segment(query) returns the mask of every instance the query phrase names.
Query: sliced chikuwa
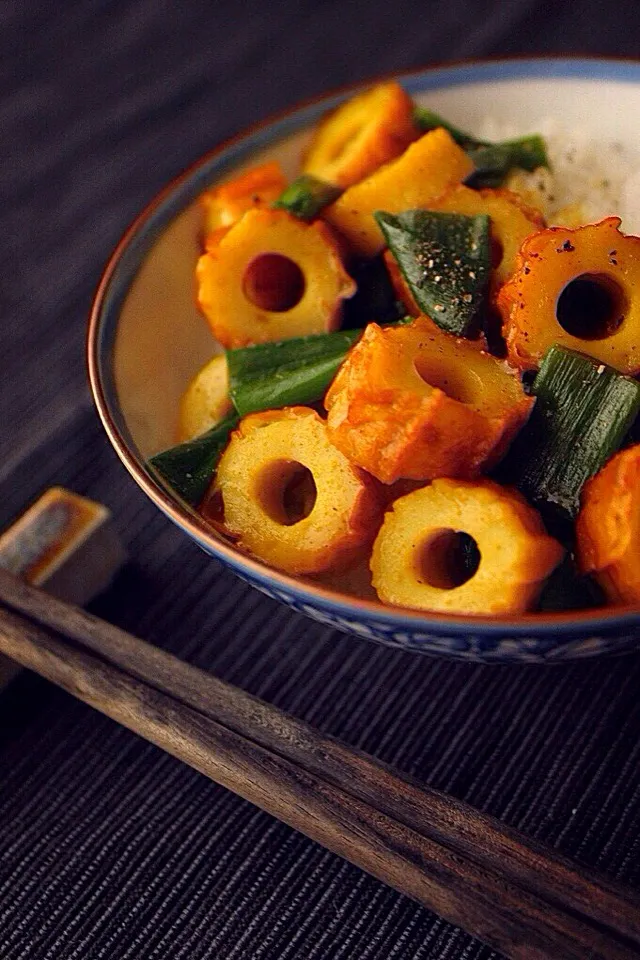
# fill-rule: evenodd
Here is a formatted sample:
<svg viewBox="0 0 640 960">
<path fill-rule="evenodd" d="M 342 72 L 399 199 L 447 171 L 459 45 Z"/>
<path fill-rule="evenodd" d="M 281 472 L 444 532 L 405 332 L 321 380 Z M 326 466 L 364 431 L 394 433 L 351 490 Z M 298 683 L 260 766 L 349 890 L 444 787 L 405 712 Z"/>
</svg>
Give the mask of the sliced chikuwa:
<svg viewBox="0 0 640 960">
<path fill-rule="evenodd" d="M 421 480 L 442 476 L 473 476 L 496 463 L 528 416 L 533 400 L 525 395 L 519 379 L 500 361 L 483 351 L 475 341 L 452 337 L 424 316 L 407 325 L 383 328 L 370 323 L 341 366 L 325 397 L 330 439 L 347 457 L 388 485 L 401 478 Z"/>
<path fill-rule="evenodd" d="M 536 503 L 550 503 L 572 517 L 577 512 L 581 490 L 586 480 L 599 470 L 620 445 L 640 410 L 640 384 L 603 363 L 579 353 L 556 345 L 546 353 L 532 388 L 536 403 L 529 421 L 516 440 L 504 465 L 505 476 Z"/>
<path fill-rule="evenodd" d="M 225 354 L 219 354 L 210 359 L 196 374 L 191 380 L 181 398 L 178 419 L 178 441 L 188 441 L 204 433 L 231 412 L 233 406 L 229 393 L 229 378 L 227 362 Z"/>
<path fill-rule="evenodd" d="M 217 340 L 229 348 L 334 330 L 340 323 L 343 300 L 355 294 L 356 284 L 343 266 L 340 246 L 330 228 L 320 221 L 306 223 L 283 210 L 253 209 L 248 211 L 212 246 L 199 258 L 196 271 L 199 304 Z"/>
<path fill-rule="evenodd" d="M 374 218 L 375 211 L 382 210 L 394 213 L 427 206 L 452 185 L 461 182 L 473 169 L 473 162 L 444 129 L 437 129 L 425 134 L 410 145 L 399 157 L 376 170 L 364 179 L 345 190 L 337 200 L 323 211 L 323 217 L 343 235 L 356 255 L 373 257 L 384 248 L 384 238 Z"/>
<path fill-rule="evenodd" d="M 420 310 L 446 331 L 458 336 L 472 336 L 478 329 L 486 302 L 491 266 L 490 223 L 488 215 L 470 216 L 417 209 L 395 214 L 382 211 L 376 212 L 375 218 Z"/>
<path fill-rule="evenodd" d="M 372 583 L 383 602 L 413 608 L 472 615 L 518 614 L 530 608 L 539 594 L 541 585 L 565 554 L 562 546 L 548 535 L 538 513 L 515 491 L 504 488 L 485 478 L 474 481 L 439 478 L 429 485 L 399 498 L 387 514 L 374 544 L 371 560 Z"/>
<path fill-rule="evenodd" d="M 640 443 L 617 452 L 584 486 L 576 526 L 576 553 L 581 572 L 592 575 L 602 588 L 608 600 L 614 603 L 640 603 Z"/>
<path fill-rule="evenodd" d="M 628 375 L 640 374 L 640 238 L 621 234 L 619 217 L 609 217 L 595 224 L 590 224 L 573 229 L 554 227 L 534 233 L 524 241 L 519 253 L 516 271 L 501 289 L 497 299 L 511 363 L 521 369 L 535 369 L 548 348 L 555 343 L 584 353 Z"/>
<path fill-rule="evenodd" d="M 315 128 L 311 141 L 303 157 L 302 171 L 343 188 L 358 182 L 386 163 L 399 156 L 419 134 L 413 120 L 413 105 L 410 97 L 396 81 L 381 83 L 350 98 L 324 117 Z"/>
<path fill-rule="evenodd" d="M 329 442 L 325 423 L 314 410 L 303 407 L 291 407 L 251 414 L 242 419 L 221 458 L 216 475 L 216 490 L 222 497 L 225 525 L 246 549 L 273 566 L 294 574 L 320 572 L 352 561 L 375 537 L 381 518 L 381 506 L 374 481 L 351 463 Z"/>
</svg>

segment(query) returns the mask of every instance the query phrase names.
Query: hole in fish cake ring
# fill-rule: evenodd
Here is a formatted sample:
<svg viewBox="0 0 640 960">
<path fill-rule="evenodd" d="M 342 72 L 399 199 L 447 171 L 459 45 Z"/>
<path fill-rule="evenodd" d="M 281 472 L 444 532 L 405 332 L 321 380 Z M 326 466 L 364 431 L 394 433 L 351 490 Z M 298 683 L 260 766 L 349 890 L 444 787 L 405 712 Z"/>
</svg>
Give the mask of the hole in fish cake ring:
<svg viewBox="0 0 640 960">
<path fill-rule="evenodd" d="M 370 565 L 373 585 L 381 601 L 398 606 L 458 614 L 517 614 L 529 609 L 535 600 L 543 582 L 562 558 L 564 551 L 561 545 L 548 536 L 537 512 L 518 494 L 486 479 L 470 481 L 439 478 L 429 485 L 399 498 L 387 514 L 374 543 Z"/>
<path fill-rule="evenodd" d="M 381 516 L 380 500 L 373 481 L 330 444 L 324 421 L 311 408 L 294 407 L 249 415 L 240 422 L 219 462 L 215 486 L 222 499 L 225 525 L 252 554 L 280 569 L 293 574 L 321 572 L 349 562 L 375 537 Z"/>
<path fill-rule="evenodd" d="M 242 279 L 242 288 L 244 295 L 249 302 L 261 310 L 278 313 L 289 311 L 295 307 L 303 297 L 305 289 L 305 277 L 299 265 L 293 260 L 279 253 L 264 253 L 253 259 L 247 266 Z"/>
<path fill-rule="evenodd" d="M 497 462 L 528 417 L 534 399 L 525 395 L 520 380 L 500 361 L 481 350 L 478 344 L 443 332 L 425 316 L 410 324 L 386 329 L 370 323 L 357 343 L 349 352 L 326 395 L 327 424 L 331 441 L 350 459 L 387 485 L 401 479 L 425 480 L 440 476 L 473 476 Z"/>
<path fill-rule="evenodd" d="M 281 210 L 251 209 L 221 234 L 215 243 L 211 242 L 197 263 L 198 302 L 217 340 L 227 348 L 332 331 L 340 323 L 343 299 L 353 296 L 357 286 L 343 266 L 338 243 L 329 227 L 321 221 L 306 223 Z"/>
<path fill-rule="evenodd" d="M 521 246 L 516 271 L 499 293 L 498 300 L 510 361 L 521 369 L 535 369 L 550 346 L 556 344 L 584 353 L 628 375 L 640 373 L 640 298 L 638 294 L 640 279 L 640 238 L 625 235 L 618 229 L 621 222 L 618 217 L 610 217 L 600 222 L 572 229 L 552 227 L 532 235 Z"/>
</svg>

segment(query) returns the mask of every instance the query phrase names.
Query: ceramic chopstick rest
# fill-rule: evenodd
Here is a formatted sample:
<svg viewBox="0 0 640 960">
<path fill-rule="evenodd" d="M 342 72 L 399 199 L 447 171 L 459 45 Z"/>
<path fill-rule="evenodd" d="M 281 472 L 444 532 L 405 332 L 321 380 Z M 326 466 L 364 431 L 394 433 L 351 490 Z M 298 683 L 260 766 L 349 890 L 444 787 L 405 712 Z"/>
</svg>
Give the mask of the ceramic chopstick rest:
<svg viewBox="0 0 640 960">
<path fill-rule="evenodd" d="M 111 513 L 105 506 L 60 487 L 51 487 L 0 535 L 0 566 L 35 586 L 41 587 L 56 597 L 81 606 L 85 605 L 107 588 L 126 560 L 126 554 L 111 520 Z M 0 657 L 0 691 L 17 673 L 20 667 L 5 657 Z"/>
</svg>

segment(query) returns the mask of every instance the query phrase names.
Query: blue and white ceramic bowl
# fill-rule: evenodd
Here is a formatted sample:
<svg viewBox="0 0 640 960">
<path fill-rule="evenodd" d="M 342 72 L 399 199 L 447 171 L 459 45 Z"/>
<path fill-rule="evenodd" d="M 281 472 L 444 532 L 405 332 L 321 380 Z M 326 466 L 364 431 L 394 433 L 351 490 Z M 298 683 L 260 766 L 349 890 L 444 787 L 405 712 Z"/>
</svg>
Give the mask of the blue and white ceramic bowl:
<svg viewBox="0 0 640 960">
<path fill-rule="evenodd" d="M 278 159 L 292 177 L 311 127 L 324 112 L 354 91 L 343 91 L 257 127 L 207 155 L 161 193 L 129 229 L 108 264 L 94 304 L 88 335 L 88 360 L 92 390 L 104 427 L 123 463 L 151 500 L 195 542 L 256 588 L 315 619 L 355 635 L 405 649 L 468 660 L 501 661 L 558 661 L 637 649 L 640 639 L 640 609 L 624 608 L 522 616 L 496 619 L 438 615 L 387 607 L 323 585 L 285 575 L 240 552 L 162 486 L 144 464 L 148 456 L 173 444 L 178 401 L 188 381 L 216 349 L 208 328 L 194 305 L 194 268 L 198 253 L 200 213 L 195 200 L 202 190 L 240 168 L 268 159 Z M 570 128 L 592 127 L 593 136 L 640 143 L 640 63 L 590 60 L 537 59 L 466 64 L 426 70 L 399 78 L 411 95 L 463 128 L 478 129 L 487 114 L 524 132 L 533 132 L 552 116 Z"/>
</svg>

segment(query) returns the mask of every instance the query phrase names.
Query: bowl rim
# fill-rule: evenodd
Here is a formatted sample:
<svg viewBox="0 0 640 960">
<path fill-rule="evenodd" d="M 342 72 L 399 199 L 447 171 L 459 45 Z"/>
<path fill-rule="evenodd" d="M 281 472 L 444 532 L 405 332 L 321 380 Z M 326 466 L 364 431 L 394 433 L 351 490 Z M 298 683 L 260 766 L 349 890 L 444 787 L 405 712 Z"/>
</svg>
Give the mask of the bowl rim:
<svg viewBox="0 0 640 960">
<path fill-rule="evenodd" d="M 551 56 L 485 58 L 432 64 L 425 68 L 375 76 L 362 82 L 342 86 L 301 102 L 253 124 L 209 150 L 163 187 L 146 205 L 123 234 L 106 263 L 92 303 L 86 337 L 86 361 L 91 394 L 104 430 L 125 468 L 150 500 L 172 521 L 191 536 L 205 551 L 268 592 L 275 592 L 351 621 L 373 621 L 382 629 L 404 629 L 411 632 L 457 636 L 463 633 L 502 636 L 508 633 L 516 640 L 535 635 L 567 640 L 591 633 L 620 633 L 637 627 L 640 622 L 640 604 L 521 614 L 517 617 L 505 615 L 483 616 L 438 613 L 384 605 L 379 601 L 359 599 L 306 579 L 291 576 L 237 550 L 214 531 L 195 510 L 176 498 L 139 454 L 118 411 L 108 348 L 112 345 L 122 300 L 137 270 L 162 229 L 185 209 L 210 182 L 213 171 L 221 176 L 258 149 L 301 130 L 347 96 L 382 80 L 397 79 L 411 92 L 416 86 L 421 91 L 474 83 L 538 79 L 578 79 L 640 84 L 640 58 L 555 55 Z"/>
</svg>

